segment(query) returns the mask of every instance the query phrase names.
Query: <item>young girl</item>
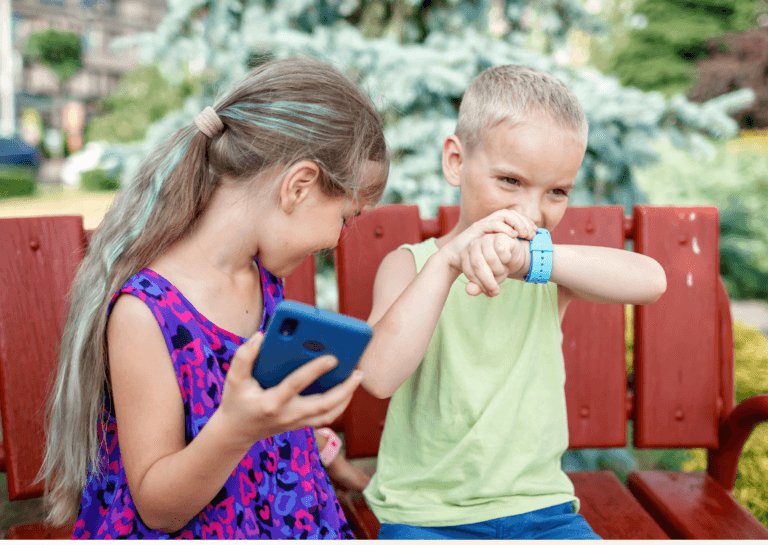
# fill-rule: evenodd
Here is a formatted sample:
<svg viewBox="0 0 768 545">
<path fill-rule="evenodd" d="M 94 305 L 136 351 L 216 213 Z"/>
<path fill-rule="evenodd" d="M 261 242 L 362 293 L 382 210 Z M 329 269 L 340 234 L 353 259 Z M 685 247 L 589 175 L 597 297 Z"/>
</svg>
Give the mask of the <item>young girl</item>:
<svg viewBox="0 0 768 545">
<path fill-rule="evenodd" d="M 321 357 L 300 368 L 275 387 L 263 391 L 251 373 L 267 323 L 282 295 L 281 277 L 287 276 L 310 254 L 336 245 L 344 223 L 364 206 L 378 202 L 383 192 L 389 163 L 381 119 L 367 95 L 334 67 L 309 58 L 272 61 L 256 68 L 214 108 L 206 108 L 191 125 L 179 131 L 145 163 L 135 180 L 118 196 L 95 235 L 73 285 L 71 303 L 60 351 L 60 364 L 49 410 L 46 456 L 41 474 L 45 478 L 50 522 L 60 525 L 75 519 L 75 538 L 139 537 L 144 538 L 349 538 L 351 533 L 320 460 L 312 428 L 329 424 L 343 411 L 361 380 L 359 371 L 329 392 L 305 397 L 297 394 L 337 362 L 331 357 Z"/>
</svg>

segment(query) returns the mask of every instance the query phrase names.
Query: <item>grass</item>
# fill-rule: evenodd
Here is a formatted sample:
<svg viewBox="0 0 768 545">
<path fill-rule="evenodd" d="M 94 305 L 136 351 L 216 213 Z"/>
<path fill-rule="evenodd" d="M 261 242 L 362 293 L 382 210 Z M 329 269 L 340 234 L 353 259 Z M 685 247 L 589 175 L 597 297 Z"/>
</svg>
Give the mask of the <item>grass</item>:
<svg viewBox="0 0 768 545">
<path fill-rule="evenodd" d="M 110 205 L 116 192 L 87 192 L 62 186 L 41 185 L 33 196 L 0 199 L 0 218 L 18 217 L 67 215 L 74 214 L 83 216 L 84 226 L 87 230 L 97 227 Z"/>
</svg>

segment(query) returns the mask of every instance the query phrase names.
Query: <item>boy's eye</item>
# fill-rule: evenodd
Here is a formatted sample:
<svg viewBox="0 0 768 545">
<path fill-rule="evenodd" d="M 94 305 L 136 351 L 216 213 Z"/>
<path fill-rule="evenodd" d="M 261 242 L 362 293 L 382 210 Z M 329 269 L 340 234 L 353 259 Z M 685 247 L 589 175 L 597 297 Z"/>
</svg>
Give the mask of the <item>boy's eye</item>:
<svg viewBox="0 0 768 545">
<path fill-rule="evenodd" d="M 567 197 L 568 196 L 568 192 L 566 190 L 557 188 L 559 189 L 553 189 L 554 194 Z"/>
<path fill-rule="evenodd" d="M 509 177 L 500 177 L 501 181 L 508 184 L 513 185 L 519 184 L 519 182 L 517 179 Z"/>
</svg>

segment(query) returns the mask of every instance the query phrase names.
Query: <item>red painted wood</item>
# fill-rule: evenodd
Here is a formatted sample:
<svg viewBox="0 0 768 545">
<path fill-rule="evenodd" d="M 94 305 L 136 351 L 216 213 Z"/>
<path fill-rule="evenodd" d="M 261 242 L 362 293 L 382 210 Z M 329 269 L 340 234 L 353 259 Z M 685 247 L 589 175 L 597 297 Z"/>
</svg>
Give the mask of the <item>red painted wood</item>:
<svg viewBox="0 0 768 545">
<path fill-rule="evenodd" d="M 563 336 L 563 349 L 566 371 L 566 396 L 568 415 L 570 448 L 621 447 L 627 445 L 626 386 L 627 381 L 625 358 L 625 315 L 623 305 L 596 304 L 584 301 L 573 301 L 569 306 L 562 324 Z M 554 243 L 625 248 L 623 207 L 570 207 L 561 222 L 552 234 Z"/>
<path fill-rule="evenodd" d="M 586 520 L 595 532 L 604 539 L 669 539 L 666 534 L 611 471 L 604 470 L 589 472 L 568 472 L 569 477 L 574 484 L 575 494 L 579 499 L 581 504 L 579 512 Z"/>
<path fill-rule="evenodd" d="M 355 493 L 347 492 L 338 494 L 339 501 L 356 539 L 377 539 L 380 527 L 380 523 L 361 495 Z"/>
<path fill-rule="evenodd" d="M 383 257 L 403 244 L 421 242 L 421 221 L 417 205 L 387 205 L 364 213 L 353 220 L 343 234 L 335 252 L 337 278 L 339 289 L 339 311 L 344 314 L 366 320 L 370 313 L 372 302 L 372 287 L 378 267 Z"/>
<path fill-rule="evenodd" d="M 768 421 L 768 394 L 759 394 L 744 400 L 730 413 L 726 421 L 720 426 L 719 435 L 719 449 L 708 451 L 708 473 L 725 489 L 729 491 L 733 489 L 737 475 L 737 466 L 743 447 L 752 431 L 759 424 Z"/>
<path fill-rule="evenodd" d="M 0 472 L 5 472 L 6 470 L 6 462 L 5 449 L 4 445 L 0 440 Z"/>
<path fill-rule="evenodd" d="M 460 205 L 447 205 L 445 206 L 439 206 L 438 213 L 439 235 L 440 236 L 447 234 L 458 222 L 460 211 Z"/>
<path fill-rule="evenodd" d="M 388 253 L 405 243 L 419 243 L 422 239 L 422 224 L 417 207 L 412 205 L 390 205 L 366 212 L 354 220 L 346 231 L 336 249 L 336 267 L 339 292 L 339 312 L 366 320 L 370 313 L 372 302 L 372 290 L 376 272 L 381 261 Z M 377 455 L 378 448 L 389 401 L 376 399 L 363 389 L 358 387 L 345 413 L 343 421 L 346 455 L 350 459 Z"/>
<path fill-rule="evenodd" d="M 67 293 L 82 255 L 84 237 L 81 216 L 0 219 L 0 403 L 8 480 L 9 499 L 13 500 L 40 496 L 43 491 L 43 483 L 33 484 L 42 462 L 44 447 L 44 415 L 48 392 L 57 363 L 57 345 L 63 329 Z"/>
<path fill-rule="evenodd" d="M 314 306 L 316 298 L 315 283 L 315 259 L 314 255 L 310 255 L 287 277 L 283 279 L 284 283 L 284 298 L 294 300 L 306 304 Z"/>
<path fill-rule="evenodd" d="M 671 538 L 676 539 L 768 539 L 768 530 L 721 486 L 707 474 L 702 472 L 690 473 L 663 471 L 645 471 L 631 473 L 628 480 L 629 489 Z"/>
<path fill-rule="evenodd" d="M 5 533 L 5 539 L 55 539 L 60 540 L 72 538 L 73 530 L 73 526 L 53 527 L 40 523 L 32 523 L 12 527 Z"/>
<path fill-rule="evenodd" d="M 718 327 L 719 333 L 717 337 L 719 350 L 720 382 L 720 398 L 722 402 L 722 406 L 719 412 L 721 421 L 735 408 L 734 344 L 733 329 L 729 297 L 722 278 L 718 275 L 717 284 L 718 295 L 717 299 L 718 309 Z"/>
<path fill-rule="evenodd" d="M 635 210 L 635 251 L 651 256 L 663 266 L 667 277 L 667 292 L 653 305 L 637 306 L 635 317 L 635 338 L 634 379 L 636 404 L 635 419 L 635 445 L 640 448 L 657 447 L 667 448 L 692 447 L 716 448 L 720 409 L 720 354 L 718 336 L 719 219 L 717 207 L 659 207 L 637 206 Z"/>
</svg>

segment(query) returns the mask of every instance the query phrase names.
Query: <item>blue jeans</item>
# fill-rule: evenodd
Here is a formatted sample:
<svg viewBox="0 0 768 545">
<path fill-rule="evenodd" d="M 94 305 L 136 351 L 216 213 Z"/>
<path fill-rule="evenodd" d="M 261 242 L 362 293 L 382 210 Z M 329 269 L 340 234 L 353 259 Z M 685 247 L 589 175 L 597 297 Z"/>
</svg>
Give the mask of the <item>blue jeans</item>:
<svg viewBox="0 0 768 545">
<path fill-rule="evenodd" d="M 378 539 L 523 539 L 527 540 L 540 539 L 601 539 L 591 528 L 582 516 L 573 512 L 571 502 L 566 503 L 526 513 L 477 523 L 453 526 L 433 527 L 421 527 L 398 524 L 381 524 Z"/>
</svg>

